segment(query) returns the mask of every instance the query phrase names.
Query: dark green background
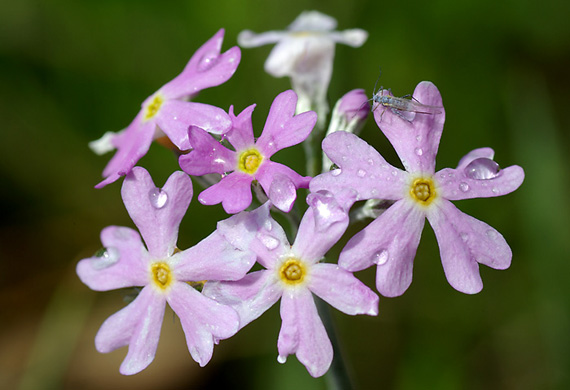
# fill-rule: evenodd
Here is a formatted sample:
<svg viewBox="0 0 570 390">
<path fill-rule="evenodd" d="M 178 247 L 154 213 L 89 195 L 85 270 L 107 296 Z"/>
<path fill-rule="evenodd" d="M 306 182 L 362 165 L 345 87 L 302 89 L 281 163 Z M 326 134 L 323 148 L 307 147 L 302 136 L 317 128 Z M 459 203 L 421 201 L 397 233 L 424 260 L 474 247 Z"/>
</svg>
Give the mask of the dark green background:
<svg viewBox="0 0 570 390">
<path fill-rule="evenodd" d="M 190 359 L 177 318 L 167 311 L 156 359 L 147 370 L 133 377 L 122 377 L 117 371 L 126 349 L 105 355 L 95 352 L 92 339 L 103 320 L 124 305 L 122 292 L 94 293 L 81 284 L 73 271 L 78 260 L 93 254 L 100 247 L 99 231 L 107 225 L 133 226 L 121 203 L 119 182 L 100 190 L 92 189 L 111 155 L 95 156 L 87 147 L 87 142 L 126 126 L 138 111 L 141 101 L 180 72 L 193 52 L 222 26 L 226 29 L 224 50 L 236 44 L 236 35 L 245 28 L 260 32 L 283 29 L 304 9 L 317 9 L 338 19 L 340 29 L 359 27 L 371 33 L 362 49 L 337 46 L 333 76 L 328 94 L 331 104 L 350 89 L 365 88 L 370 95 L 381 66 L 381 83 L 399 95 L 411 93 L 418 82 L 430 79 L 441 89 L 447 115 L 437 167 L 453 167 L 464 154 L 477 147 L 491 146 L 501 167 L 516 164 L 523 166 L 527 178 L 519 190 L 505 197 L 457 202 L 458 208 L 496 227 L 507 239 L 513 250 L 513 265 L 505 272 L 481 267 L 485 290 L 472 297 L 453 290 L 445 281 L 433 232 L 426 227 L 415 262 L 414 282 L 403 297 L 381 300 L 379 317 L 350 317 L 334 311 L 343 352 L 358 388 L 415 389 L 560 389 L 569 387 L 570 214 L 568 204 L 568 125 L 570 46 L 569 3 L 557 1 L 341 1 L 126 1 L 16 0 L 0 4 L 0 106 L 2 139 L 0 143 L 0 260 L 0 387 L 28 389 L 121 388 L 145 389 L 210 388 L 222 384 L 233 388 L 318 389 L 326 387 L 326 379 L 312 379 L 292 355 L 284 367 L 276 362 L 276 344 L 280 323 L 276 308 L 215 349 L 212 361 L 202 370 Z M 238 111 L 255 102 L 254 125 L 259 135 L 274 96 L 290 87 L 288 79 L 274 79 L 262 70 L 271 46 L 242 50 L 242 61 L 234 77 L 222 86 L 204 91 L 197 99 L 227 109 L 233 103 Z M 220 207 L 204 207 L 194 200 L 181 228 L 180 248 L 189 247 L 211 232 L 224 214 Z M 177 165 L 175 157 L 156 144 L 141 162 L 161 186 Z M 397 165 L 397 158 L 371 119 L 361 135 Z M 301 170 L 298 147 L 275 156 Z M 357 274 L 373 287 L 374 269 Z"/>
</svg>

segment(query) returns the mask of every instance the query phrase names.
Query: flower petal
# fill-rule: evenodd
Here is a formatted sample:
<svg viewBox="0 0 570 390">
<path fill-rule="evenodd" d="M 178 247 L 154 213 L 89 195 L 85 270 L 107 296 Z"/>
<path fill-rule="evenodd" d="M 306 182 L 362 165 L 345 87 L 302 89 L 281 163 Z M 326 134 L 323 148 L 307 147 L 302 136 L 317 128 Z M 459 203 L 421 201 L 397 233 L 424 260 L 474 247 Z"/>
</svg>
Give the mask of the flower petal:
<svg viewBox="0 0 570 390">
<path fill-rule="evenodd" d="M 312 177 L 303 177 L 288 167 L 282 164 L 266 160 L 261 165 L 255 176 L 274 205 L 285 213 L 290 211 L 297 197 L 296 190 L 299 188 L 307 188 Z"/>
<path fill-rule="evenodd" d="M 141 233 L 151 256 L 156 259 L 171 256 L 176 246 L 179 225 L 186 212 L 192 197 L 192 184 L 190 179 L 184 172 L 178 171 L 173 173 L 168 179 L 162 189 L 156 188 L 149 173 L 143 167 L 135 167 L 124 181 L 121 193 L 127 211 Z"/>
<path fill-rule="evenodd" d="M 489 179 L 474 179 L 467 176 L 465 169 L 453 169 L 447 168 L 440 171 L 436 174 L 437 179 L 439 183 L 439 189 L 443 197 L 449 200 L 455 200 L 501 196 L 515 191 L 522 183 L 524 179 L 524 170 L 519 166 L 513 165 L 499 171 L 496 176 Z"/>
<path fill-rule="evenodd" d="M 308 288 L 315 294 L 335 308 L 347 314 L 352 315 L 363 314 L 374 315 L 378 315 L 378 304 L 379 298 L 374 292 L 355 277 L 352 273 L 341 268 L 334 264 L 324 263 L 314 264 L 311 270 L 311 276 Z"/>
<path fill-rule="evenodd" d="M 317 120 L 317 113 L 310 111 L 294 116 L 297 100 L 297 94 L 292 90 L 287 90 L 278 95 L 274 100 L 271 106 L 263 131 L 256 144 L 260 151 L 268 158 L 279 150 L 298 144 L 305 140 L 312 130 Z"/>
<path fill-rule="evenodd" d="M 256 47 L 277 42 L 284 37 L 288 35 L 288 33 L 283 31 L 270 31 L 262 33 L 255 33 L 249 30 L 243 30 L 238 34 L 237 41 L 240 46 L 246 48 Z"/>
<path fill-rule="evenodd" d="M 236 118 L 233 111 L 233 106 L 230 107 L 229 115 L 232 123 L 232 129 L 225 135 L 236 151 L 241 151 L 250 148 L 255 144 L 254 135 L 252 124 L 252 113 L 256 106 L 255 104 L 254 104 L 244 109 Z"/>
<path fill-rule="evenodd" d="M 327 198 L 318 194 L 311 194 L 321 199 L 312 199 L 311 203 L 317 202 L 324 203 L 332 199 L 333 204 L 326 204 L 330 213 L 329 219 L 330 223 L 323 223 L 321 214 L 321 222 L 318 226 L 315 217 L 315 208 L 311 207 L 307 209 L 300 223 L 296 239 L 292 247 L 292 251 L 298 256 L 306 261 L 315 263 L 319 261 L 340 238 L 344 234 L 349 222 L 349 217 L 345 210 L 340 207 L 334 202 L 334 198 Z M 317 216 L 323 209 L 317 209 Z"/>
<path fill-rule="evenodd" d="M 360 29 L 349 29 L 342 31 L 335 31 L 328 34 L 328 36 L 336 42 L 348 45 L 352 47 L 359 47 L 363 45 L 368 37 L 368 32 L 364 30 Z"/>
<path fill-rule="evenodd" d="M 201 192 L 198 199 L 203 205 L 213 205 L 221 202 L 224 209 L 228 214 L 237 213 L 244 210 L 250 205 L 252 200 L 251 185 L 253 177 L 247 174 L 239 172 L 233 172 L 221 179 L 221 181 Z"/>
<path fill-rule="evenodd" d="M 225 305 L 229 305 L 238 312 L 240 319 L 240 329 L 259 317 L 273 305 L 281 296 L 283 291 L 280 285 L 276 283 L 272 271 L 263 270 L 247 274 L 243 279 L 233 282 L 212 282 L 208 281 L 203 288 L 203 294 Z"/>
<path fill-rule="evenodd" d="M 336 19 L 330 16 L 317 11 L 303 11 L 287 28 L 288 30 L 293 32 L 297 31 L 302 32 L 313 31 L 317 31 L 321 32 L 333 30 L 337 27 L 337 23 Z"/>
<path fill-rule="evenodd" d="M 191 126 L 188 132 L 190 144 L 192 145 L 193 149 L 190 153 L 181 155 L 179 159 L 179 164 L 182 169 L 190 175 L 199 176 L 212 173 L 217 173 L 222 174 L 233 171 L 237 164 L 236 156 L 235 152 L 223 146 L 216 139 L 200 128 Z"/>
<path fill-rule="evenodd" d="M 161 129 L 176 146 L 181 150 L 187 150 L 194 146 L 189 141 L 188 132 L 189 126 L 196 126 L 210 133 L 217 134 L 223 134 L 230 130 L 232 124 L 230 118 L 226 112 L 220 108 L 211 105 L 199 103 L 173 100 L 169 100 L 164 102 L 156 116 L 156 122 Z"/>
<path fill-rule="evenodd" d="M 167 299 L 169 304 L 180 319 L 186 338 L 188 349 L 193 359 L 202 367 L 206 365 L 211 359 L 213 352 L 214 340 L 226 339 L 232 336 L 238 331 L 239 321 L 238 313 L 230 307 L 219 303 L 203 295 L 187 284 L 183 283 L 176 283 L 172 287 Z"/>
<path fill-rule="evenodd" d="M 485 147 L 487 148 L 481 148 L 475 149 L 471 151 L 467 154 L 461 158 L 456 169 L 463 169 L 471 162 L 476 159 L 481 158 L 494 159 L 494 150 L 491 148 Z"/>
<path fill-rule="evenodd" d="M 174 265 L 173 270 L 177 280 L 186 281 L 217 280 L 239 280 L 246 274 L 255 263 L 256 257 L 254 253 L 250 251 L 245 251 L 238 249 L 232 245 L 219 233 L 215 231 L 207 237 L 194 246 L 176 254 L 172 258 Z"/>
<path fill-rule="evenodd" d="M 224 36 L 224 29 L 221 29 L 209 40 L 196 51 L 189 61 L 182 73 L 161 88 L 160 92 L 167 97 L 172 99 L 176 99 L 188 96 L 194 94 L 203 89 L 219 85 L 225 82 L 233 75 L 239 64 L 241 57 L 241 53 L 239 47 L 232 47 L 221 55 L 220 52 Z"/>
<path fill-rule="evenodd" d="M 266 203 L 254 210 L 249 212 L 242 212 L 225 220 L 218 222 L 217 227 L 217 231 L 234 246 L 244 251 L 250 249 L 258 256 L 258 262 L 266 268 L 273 268 L 274 263 L 284 254 L 290 250 L 290 246 L 284 230 L 270 215 L 270 201 Z"/>
<path fill-rule="evenodd" d="M 406 191 L 409 174 L 388 164 L 384 158 L 371 146 L 355 135 L 340 131 L 331 134 L 325 138 L 322 144 L 323 150 L 327 155 L 339 168 L 317 176 L 311 180 L 309 187 L 312 193 L 322 190 L 330 191 L 335 194 L 347 189 L 351 189 L 357 192 L 356 200 L 373 199 L 387 199 L 394 200 L 401 199 Z"/>
<path fill-rule="evenodd" d="M 437 107 L 437 113 L 416 113 L 411 121 L 402 118 L 390 109 L 379 107 L 374 111 L 374 116 L 378 125 L 395 149 L 406 170 L 414 173 L 433 174 L 435 170 L 435 160 L 445 119 L 445 111 L 443 107 L 441 96 L 436 86 L 432 82 L 423 81 L 417 85 L 413 95 L 413 100 L 425 105 Z M 383 95 L 392 94 L 387 91 L 380 91 Z"/>
<path fill-rule="evenodd" d="M 282 320 L 282 325 L 278 340 L 279 362 L 284 363 L 288 355 L 295 353 L 298 359 L 307 369 L 310 375 L 314 377 L 319 377 L 325 374 L 332 363 L 333 353 L 333 348 L 317 311 L 311 292 L 307 289 L 300 289 L 292 293 L 285 292 L 282 298 L 280 311 Z"/>
<path fill-rule="evenodd" d="M 434 231 L 439 245 L 443 268 L 447 279 L 451 286 L 457 290 L 465 293 L 472 294 L 479 292 L 483 286 L 479 272 L 478 262 L 496 269 L 505 269 L 510 266 L 512 255 L 511 249 L 501 234 L 488 225 L 458 210 L 451 202 L 443 201 L 429 211 L 427 217 Z"/>
<path fill-rule="evenodd" d="M 399 296 L 404 293 L 411 283 L 412 277 L 413 262 L 419 242 L 425 221 L 425 213 L 409 201 L 401 200 L 391 206 L 363 230 L 351 238 L 341 253 L 339 259 L 339 265 L 350 271 L 357 271 L 368 267 L 377 263 L 376 285 L 379 292 L 383 295 L 389 297 Z"/>
<path fill-rule="evenodd" d="M 140 235 L 136 231 L 126 227 L 109 226 L 101 231 L 101 240 L 106 249 L 105 253 L 101 256 L 96 256 L 81 260 L 77 265 L 77 273 L 82 282 L 94 291 L 106 291 L 121 288 L 143 286 L 148 283 L 147 266 L 149 259 L 148 253 L 144 247 Z"/>
<path fill-rule="evenodd" d="M 101 188 L 119 179 L 119 177 L 127 174 L 148 151 L 155 135 L 156 123 L 151 120 L 143 122 L 141 111 L 127 128 L 115 136 L 112 141 L 117 150 L 115 154 L 108 163 L 103 172 L 105 179 L 95 186 L 95 188 Z"/>
<path fill-rule="evenodd" d="M 128 352 L 120 367 L 120 372 L 124 375 L 136 374 L 144 369 L 153 361 L 160 336 L 160 331 L 163 319 L 166 301 L 163 296 L 158 294 L 150 287 L 146 287 L 140 293 L 136 299 L 120 311 L 107 318 L 99 330 L 95 338 L 95 345 L 97 350 L 102 353 L 107 353 L 129 344 Z"/>
</svg>

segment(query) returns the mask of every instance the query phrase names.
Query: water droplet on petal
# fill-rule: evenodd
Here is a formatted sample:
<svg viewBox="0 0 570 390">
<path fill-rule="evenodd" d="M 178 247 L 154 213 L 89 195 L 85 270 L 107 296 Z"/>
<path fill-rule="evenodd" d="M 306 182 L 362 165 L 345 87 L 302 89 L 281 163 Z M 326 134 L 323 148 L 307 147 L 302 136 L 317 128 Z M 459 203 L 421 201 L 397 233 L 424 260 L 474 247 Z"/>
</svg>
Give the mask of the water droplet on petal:
<svg viewBox="0 0 570 390">
<path fill-rule="evenodd" d="M 218 54 L 216 51 L 212 51 L 204 54 L 200 60 L 197 66 L 198 71 L 202 72 L 207 70 L 214 66 L 216 63 L 218 59 Z"/>
<path fill-rule="evenodd" d="M 166 204 L 168 200 L 168 194 L 164 191 L 163 190 L 158 188 L 155 188 L 149 191 L 149 199 L 151 204 L 154 208 L 159 209 L 163 208 Z"/>
<path fill-rule="evenodd" d="M 486 231 L 486 233 L 487 237 L 492 240 L 496 240 L 498 236 L 498 233 L 494 230 L 490 229 Z"/>
<path fill-rule="evenodd" d="M 388 251 L 386 250 L 382 250 L 374 255 L 374 263 L 378 265 L 382 265 L 386 263 L 389 257 Z"/>
<path fill-rule="evenodd" d="M 394 170 L 390 173 L 394 176 L 397 176 L 398 175 L 398 171 L 396 170 Z"/>
<path fill-rule="evenodd" d="M 462 192 L 465 192 L 469 191 L 470 188 L 468 184 L 464 182 L 461 182 L 459 185 L 459 187 Z"/>
<path fill-rule="evenodd" d="M 369 165 L 372 165 L 370 166 L 374 165 L 374 163 L 373 159 L 369 158 L 367 161 Z"/>
<path fill-rule="evenodd" d="M 499 173 L 500 168 L 498 164 L 494 161 L 490 159 L 486 158 L 477 158 L 471 162 L 466 166 L 464 171 L 467 177 L 478 180 L 486 180 L 495 178 Z"/>
<path fill-rule="evenodd" d="M 266 219 L 264 223 L 264 226 L 265 230 L 270 231 L 271 231 L 273 227 L 272 223 L 270 219 Z"/>
<path fill-rule="evenodd" d="M 462 232 L 461 234 L 460 232 L 460 236 L 463 241 L 463 242 L 467 242 L 467 241 L 469 237 L 470 236 L 466 233 Z"/>
<path fill-rule="evenodd" d="M 278 362 L 282 364 L 284 364 L 286 362 L 287 358 L 288 357 L 284 356 L 279 355 L 277 359 Z"/>
<path fill-rule="evenodd" d="M 417 135 L 416 138 L 416 139 L 419 143 L 420 141 L 421 143 L 422 137 L 421 135 Z"/>
<path fill-rule="evenodd" d="M 366 171 L 365 171 L 361 169 L 360 168 L 357 172 L 357 176 L 362 178 L 363 177 L 366 175 Z"/>
<path fill-rule="evenodd" d="M 416 155 L 421 156 L 423 155 L 423 150 L 420 148 L 416 148 L 415 151 Z"/>
<path fill-rule="evenodd" d="M 344 161 L 346 161 L 348 159 L 347 156 L 345 156 L 345 155 L 340 158 Z"/>
<path fill-rule="evenodd" d="M 492 191 L 494 194 L 498 194 L 499 192 L 498 188 L 494 187 L 493 186 Z"/>
<path fill-rule="evenodd" d="M 263 244 L 268 250 L 272 250 L 276 249 L 279 245 L 279 240 L 274 237 L 270 235 L 264 234 L 259 234 L 257 237 Z"/>
<path fill-rule="evenodd" d="M 97 253 L 95 257 L 91 258 L 90 262 L 93 268 L 97 270 L 101 270 L 109 267 L 114 264 L 119 260 L 120 254 L 118 249 L 113 247 L 108 247 L 102 251 Z"/>
<path fill-rule="evenodd" d="M 337 176 L 341 174 L 342 172 L 342 170 L 340 169 L 334 169 L 336 170 L 332 170 L 331 173 L 333 176 Z"/>
</svg>

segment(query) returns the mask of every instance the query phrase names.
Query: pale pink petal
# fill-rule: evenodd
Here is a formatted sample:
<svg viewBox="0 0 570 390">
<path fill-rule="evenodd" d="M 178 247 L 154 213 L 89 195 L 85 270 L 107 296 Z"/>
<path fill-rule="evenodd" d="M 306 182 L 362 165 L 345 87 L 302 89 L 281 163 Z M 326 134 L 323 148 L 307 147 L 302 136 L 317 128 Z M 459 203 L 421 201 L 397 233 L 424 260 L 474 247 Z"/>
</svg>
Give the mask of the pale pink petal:
<svg viewBox="0 0 570 390">
<path fill-rule="evenodd" d="M 193 359 L 202 367 L 206 365 L 211 359 L 213 352 L 214 340 L 226 339 L 234 335 L 239 329 L 239 318 L 237 312 L 230 307 L 219 303 L 203 295 L 187 284 L 185 283 L 175 283 L 172 287 L 167 299 L 169 304 L 180 319 L 186 338 L 188 349 Z"/>
<path fill-rule="evenodd" d="M 417 85 L 413 95 L 413 100 L 422 104 L 437 107 L 437 113 L 415 114 L 413 120 L 409 121 L 394 113 L 391 109 L 380 106 L 375 109 L 374 116 L 379 127 L 393 146 L 407 171 L 416 173 L 433 174 L 435 170 L 435 162 L 441 135 L 445 120 L 445 111 L 443 107 L 441 96 L 436 86 L 432 82 L 423 81 Z M 388 91 L 379 92 L 387 95 Z"/>
<path fill-rule="evenodd" d="M 270 202 L 266 202 L 265 204 L 250 212 L 242 212 L 218 223 L 217 230 L 224 238 L 234 246 L 244 251 L 249 249 L 258 255 L 258 262 L 266 268 L 272 268 L 275 263 L 279 258 L 290 250 L 290 246 L 283 228 L 274 220 L 270 217 Z"/>
<path fill-rule="evenodd" d="M 501 196 L 515 191 L 522 183 L 524 179 L 524 171 L 521 167 L 514 165 L 498 171 L 497 175 L 486 179 L 474 179 L 468 176 L 465 170 L 461 169 L 453 169 L 447 168 L 439 171 L 436 175 L 439 185 L 439 190 L 444 198 L 450 200 L 455 200 Z"/>
<path fill-rule="evenodd" d="M 189 132 L 189 139 L 193 149 L 190 153 L 181 155 L 179 159 L 179 165 L 185 172 L 191 175 L 198 176 L 213 173 L 223 174 L 234 170 L 237 164 L 236 153 L 220 144 L 216 139 L 202 129 L 195 127 L 190 127 Z"/>
<path fill-rule="evenodd" d="M 107 353 L 129 344 L 127 356 L 121 364 L 120 371 L 123 375 L 130 375 L 135 374 L 143 370 L 153 361 L 160 336 L 160 331 L 163 319 L 166 301 L 162 295 L 156 293 L 151 287 L 147 286 L 140 293 L 136 299 L 127 306 L 107 319 L 100 328 L 95 338 L 95 346 L 100 353 Z"/>
<path fill-rule="evenodd" d="M 411 202 L 406 200 L 401 200 L 391 206 L 364 229 L 351 238 L 341 253 L 339 259 L 339 265 L 350 271 L 358 271 L 377 263 L 376 283 L 378 291 L 385 296 L 391 297 L 398 296 L 404 293 L 411 283 L 412 277 L 413 262 L 420 239 L 426 216 L 422 210 Z"/>
<path fill-rule="evenodd" d="M 355 277 L 352 273 L 345 270 L 334 264 L 324 263 L 314 264 L 311 270 L 308 288 L 315 294 L 335 308 L 349 315 L 365 314 L 370 315 L 377 315 L 379 298 L 374 292 Z"/>
<path fill-rule="evenodd" d="M 197 50 L 188 63 L 182 73 L 161 88 L 160 92 L 170 99 L 176 99 L 194 94 L 203 89 L 219 85 L 225 82 L 233 75 L 239 64 L 241 57 L 241 53 L 239 47 L 232 47 L 221 55 L 220 52 L 224 36 L 224 30 L 222 28 L 209 40 Z"/>
<path fill-rule="evenodd" d="M 296 64 L 307 50 L 307 46 L 305 44 L 306 40 L 293 38 L 289 36 L 285 36 L 272 49 L 264 65 L 264 70 L 272 76 L 277 77 L 291 76 L 295 71 Z"/>
<path fill-rule="evenodd" d="M 331 223 L 318 225 L 315 220 L 315 209 L 312 207 L 308 208 L 301 220 L 295 241 L 292 247 L 292 251 L 298 256 L 306 261 L 315 263 L 322 259 L 328 251 L 340 238 L 344 234 L 349 222 L 349 217 L 345 210 L 335 204 L 324 204 L 320 207 L 327 207 L 327 211 L 331 214 L 328 217 Z M 327 199 L 322 195 L 321 203 Z M 317 209 L 317 214 L 324 212 L 321 210 Z"/>
<path fill-rule="evenodd" d="M 268 158 L 279 150 L 298 144 L 305 140 L 312 130 L 317 120 L 316 112 L 310 111 L 294 116 L 297 100 L 297 94 L 292 90 L 288 90 L 278 95 L 274 100 L 271 106 L 263 131 L 256 144 L 260 151 Z"/>
<path fill-rule="evenodd" d="M 252 113 L 256 106 L 255 104 L 254 104 L 244 109 L 238 116 L 234 116 L 233 106 L 230 107 L 229 115 L 232 123 L 232 128 L 225 136 L 237 152 L 238 151 L 242 151 L 251 147 L 255 144 L 254 135 L 252 124 Z"/>
<path fill-rule="evenodd" d="M 408 186 L 408 173 L 392 166 L 370 145 L 355 135 L 342 131 L 328 135 L 323 142 L 323 149 L 327 155 L 339 168 L 317 176 L 311 180 L 309 187 L 312 192 L 324 190 L 334 193 L 338 193 L 348 188 L 357 191 L 357 200 L 372 199 L 384 199 L 397 200 L 403 197 Z"/>
<path fill-rule="evenodd" d="M 173 173 L 168 179 L 162 189 L 157 188 L 149 174 L 144 168 L 135 167 L 124 181 L 121 193 L 127 211 L 142 235 L 150 254 L 154 258 L 162 258 L 169 257 L 173 252 L 176 246 L 179 225 L 186 212 L 192 197 L 192 184 L 190 179 L 184 172 L 178 171 Z"/>
<path fill-rule="evenodd" d="M 247 174 L 239 172 L 233 172 L 225 177 L 219 182 L 201 192 L 198 199 L 203 205 L 212 205 L 221 203 L 225 211 L 229 214 L 237 213 L 244 210 L 250 205 L 252 200 L 251 185 L 253 177 Z"/>
<path fill-rule="evenodd" d="M 435 233 L 439 246 L 443 266 L 446 277 L 451 286 L 464 293 L 473 294 L 481 291 L 483 286 L 479 272 L 478 262 L 496 269 L 505 269 L 510 266 L 512 255 L 511 249 L 501 234 L 487 224 L 459 211 L 451 202 L 442 201 L 429 211 L 427 217 Z"/>
<path fill-rule="evenodd" d="M 147 267 L 149 259 L 148 253 L 144 247 L 138 232 L 129 228 L 111 226 L 104 229 L 101 233 L 101 240 L 106 249 L 102 255 L 81 260 L 78 264 L 76 271 L 82 282 L 94 291 L 106 291 L 121 288 L 146 285 L 148 281 Z"/>
<path fill-rule="evenodd" d="M 273 271 L 262 270 L 248 274 L 241 280 L 233 282 L 212 282 L 208 281 L 203 288 L 203 294 L 225 305 L 229 305 L 238 312 L 240 319 L 240 329 L 259 317 L 275 303 L 279 300 L 283 292 L 283 288 L 276 281 Z"/>
<path fill-rule="evenodd" d="M 289 33 L 282 31 L 270 31 L 262 33 L 255 33 L 249 30 L 243 30 L 238 34 L 237 41 L 240 46 L 246 48 L 256 47 L 272 43 L 276 43 Z"/>
<path fill-rule="evenodd" d="M 174 265 L 173 270 L 177 280 L 186 281 L 215 280 L 240 280 L 255 263 L 256 257 L 254 253 L 250 251 L 239 250 L 228 242 L 221 234 L 216 231 L 207 237 L 194 246 L 188 249 L 173 255 L 171 259 Z"/>
<path fill-rule="evenodd" d="M 311 292 L 307 289 L 300 289 L 293 292 L 286 291 L 283 295 L 280 309 L 282 324 L 278 339 L 279 362 L 284 363 L 288 355 L 295 353 L 298 359 L 307 369 L 310 375 L 314 377 L 320 377 L 328 371 L 333 357 L 333 348 L 317 311 Z"/>
<path fill-rule="evenodd" d="M 95 188 L 101 188 L 117 180 L 131 171 L 138 161 L 141 158 L 147 153 L 149 149 L 155 134 L 156 124 L 153 120 L 146 121 L 142 121 L 142 115 L 140 112 L 137 116 L 127 128 L 113 138 L 113 144 L 118 149 L 103 171 L 104 180 L 95 186 Z"/>
<path fill-rule="evenodd" d="M 194 146 L 189 142 L 188 131 L 190 126 L 196 126 L 210 133 L 217 134 L 223 134 L 230 130 L 232 124 L 230 118 L 226 112 L 220 108 L 206 104 L 191 102 L 173 100 L 169 100 L 164 102 L 156 116 L 156 123 L 172 142 L 175 145 L 181 150 L 187 150 Z"/>
</svg>

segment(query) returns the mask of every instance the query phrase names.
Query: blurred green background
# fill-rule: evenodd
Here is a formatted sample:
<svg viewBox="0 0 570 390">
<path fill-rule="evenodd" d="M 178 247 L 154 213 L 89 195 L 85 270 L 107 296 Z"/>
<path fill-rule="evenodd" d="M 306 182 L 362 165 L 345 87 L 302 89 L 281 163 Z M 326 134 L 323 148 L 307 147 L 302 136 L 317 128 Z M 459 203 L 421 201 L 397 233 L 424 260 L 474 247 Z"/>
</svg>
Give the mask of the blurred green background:
<svg viewBox="0 0 570 390">
<path fill-rule="evenodd" d="M 501 272 L 481 267 L 485 289 L 472 297 L 453 290 L 445 280 L 433 231 L 426 226 L 415 262 L 414 283 L 402 298 L 381 298 L 379 317 L 350 317 L 334 311 L 342 352 L 358 389 L 570 389 L 570 302 L 570 222 L 568 173 L 570 58 L 570 3 L 552 0 L 540 1 L 445 0 L 417 1 L 220 1 L 20 0 L 0 3 L 0 112 L 2 120 L 0 150 L 1 207 L 0 262 L 0 389 L 177 389 L 182 388 L 325 389 L 326 378 L 312 379 L 292 355 L 284 366 L 277 363 L 276 341 L 280 323 L 277 307 L 216 348 L 211 363 L 201 370 L 189 356 L 177 318 L 167 311 L 155 361 L 144 372 L 128 378 L 117 373 L 126 349 L 103 355 L 96 352 L 92 339 L 103 320 L 125 305 L 122 292 L 94 293 L 75 277 L 76 261 L 92 255 L 100 247 L 99 232 L 107 225 L 133 226 L 121 202 L 119 182 L 97 191 L 93 188 L 111 155 L 95 156 L 86 145 L 107 131 L 119 131 L 131 121 L 145 98 L 180 72 L 193 52 L 222 26 L 226 29 L 224 50 L 236 44 L 236 35 L 245 28 L 259 32 L 284 29 L 301 11 L 315 9 L 337 18 L 340 30 L 359 27 L 371 33 L 362 49 L 337 46 L 333 76 L 328 94 L 331 104 L 350 89 L 365 88 L 370 95 L 381 66 L 381 83 L 398 95 L 409 94 L 420 80 L 433 80 L 443 95 L 447 118 L 438 156 L 438 168 L 452 167 L 470 150 L 488 145 L 496 150 L 496 161 L 503 166 L 517 164 L 525 168 L 526 180 L 518 191 L 505 197 L 457 202 L 458 208 L 492 225 L 506 237 L 513 250 L 512 268 Z M 233 103 L 238 111 L 255 102 L 254 125 L 259 134 L 274 96 L 290 87 L 288 79 L 275 79 L 263 72 L 263 64 L 272 46 L 242 50 L 242 61 L 234 77 L 224 85 L 203 91 L 197 100 L 227 109 Z M 180 247 L 185 248 L 205 237 L 225 215 L 220 207 L 204 207 L 194 200 L 181 228 Z M 140 163 L 150 171 L 159 186 L 178 165 L 173 155 L 156 144 Z M 361 135 L 396 165 L 399 161 L 371 119 Z M 374 268 L 357 275 L 373 287 Z M 284 161 L 294 158 L 300 147 L 276 156 Z M 292 164 L 302 170 L 303 162 Z"/>
</svg>

